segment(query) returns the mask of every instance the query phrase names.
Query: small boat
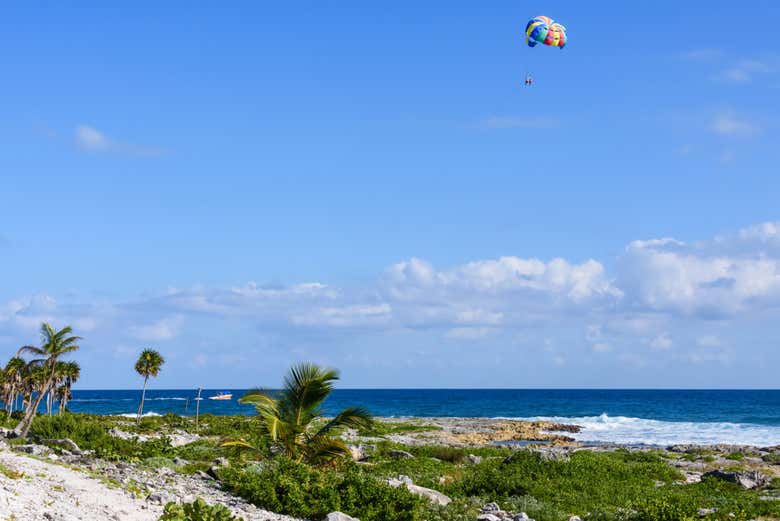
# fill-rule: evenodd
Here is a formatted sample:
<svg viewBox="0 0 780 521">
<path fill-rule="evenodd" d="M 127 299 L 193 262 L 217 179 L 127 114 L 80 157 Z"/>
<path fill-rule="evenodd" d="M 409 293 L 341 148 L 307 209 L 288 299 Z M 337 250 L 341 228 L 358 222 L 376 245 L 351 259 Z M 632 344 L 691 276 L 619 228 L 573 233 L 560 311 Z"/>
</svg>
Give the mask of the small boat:
<svg viewBox="0 0 780 521">
<path fill-rule="evenodd" d="M 231 400 L 232 398 L 232 393 L 223 392 L 213 396 L 209 397 L 209 400 L 218 400 L 222 401 Z"/>
</svg>

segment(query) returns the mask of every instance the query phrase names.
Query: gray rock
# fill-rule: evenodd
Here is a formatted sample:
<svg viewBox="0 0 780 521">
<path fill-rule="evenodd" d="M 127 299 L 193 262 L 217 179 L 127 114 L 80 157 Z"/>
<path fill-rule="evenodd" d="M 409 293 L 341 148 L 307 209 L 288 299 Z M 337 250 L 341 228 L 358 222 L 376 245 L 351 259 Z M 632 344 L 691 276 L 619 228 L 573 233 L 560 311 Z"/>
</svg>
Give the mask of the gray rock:
<svg viewBox="0 0 780 521">
<path fill-rule="evenodd" d="M 701 517 L 705 517 L 709 515 L 714 514 L 718 512 L 718 508 L 701 508 L 699 509 L 698 510 L 698 516 Z"/>
<path fill-rule="evenodd" d="M 497 515 L 490 513 L 483 513 L 485 514 L 481 514 L 477 517 L 477 521 L 502 521 L 502 518 L 497 516 Z"/>
<path fill-rule="evenodd" d="M 388 452 L 388 455 L 395 458 L 405 459 L 409 459 L 414 458 L 414 455 L 406 451 L 400 450 L 392 450 Z"/>
<path fill-rule="evenodd" d="M 469 454 L 466 459 L 470 464 L 474 464 L 474 465 L 482 463 L 483 459 L 481 456 L 477 456 L 472 454 Z"/>
<path fill-rule="evenodd" d="M 326 517 L 324 521 L 361 521 L 357 518 L 355 518 L 341 512 L 330 512 Z"/>
<path fill-rule="evenodd" d="M 569 519 L 569 521 L 582 521 L 582 519 L 578 516 L 571 516 Z"/>
<path fill-rule="evenodd" d="M 512 520 L 515 521 L 525 521 L 523 520 L 533 521 L 525 512 L 521 512 L 513 517 Z"/>
<path fill-rule="evenodd" d="M 147 496 L 146 500 L 151 503 L 161 505 L 167 504 L 170 500 L 168 495 L 164 493 L 160 492 L 152 492 Z"/>
<path fill-rule="evenodd" d="M 415 485 L 409 477 L 401 475 L 397 478 L 392 478 L 386 481 L 389 485 L 395 488 L 404 486 L 411 492 L 426 498 L 431 502 L 443 506 L 447 505 L 453 500 L 444 494 L 438 491 Z"/>
<path fill-rule="evenodd" d="M 47 445 L 55 445 L 66 449 L 72 453 L 78 455 L 82 454 L 82 452 L 75 442 L 68 438 L 61 439 L 41 439 L 40 442 Z"/>
<path fill-rule="evenodd" d="M 214 460 L 212 465 L 209 469 L 207 473 L 213 478 L 218 479 L 219 471 L 229 466 L 229 462 L 227 458 L 221 457 Z"/>
<path fill-rule="evenodd" d="M 205 472 L 199 470 L 195 472 L 195 476 L 196 476 L 202 479 L 212 481 L 214 478 L 212 476 Z"/>
<path fill-rule="evenodd" d="M 566 462 L 570 461 L 570 453 L 568 449 L 563 447 L 545 447 L 541 448 L 528 449 L 534 453 L 539 454 L 544 461 L 562 461 Z"/>
<path fill-rule="evenodd" d="M 482 513 L 488 513 L 497 512 L 501 511 L 501 510 L 498 504 L 494 502 L 492 502 L 485 505 L 480 509 Z"/>
<path fill-rule="evenodd" d="M 37 456 L 42 456 L 50 454 L 51 450 L 47 447 L 42 445 L 30 444 L 24 445 L 17 445 L 13 447 L 14 450 L 25 453 Z"/>
<path fill-rule="evenodd" d="M 770 480 L 767 476 L 758 471 L 732 471 L 714 470 L 703 474 L 702 478 L 710 477 L 737 484 L 746 489 L 755 489 L 769 484 Z"/>
<path fill-rule="evenodd" d="M 188 460 L 178 457 L 174 457 L 172 461 L 175 465 L 180 466 L 184 466 L 188 464 L 189 462 Z"/>
</svg>

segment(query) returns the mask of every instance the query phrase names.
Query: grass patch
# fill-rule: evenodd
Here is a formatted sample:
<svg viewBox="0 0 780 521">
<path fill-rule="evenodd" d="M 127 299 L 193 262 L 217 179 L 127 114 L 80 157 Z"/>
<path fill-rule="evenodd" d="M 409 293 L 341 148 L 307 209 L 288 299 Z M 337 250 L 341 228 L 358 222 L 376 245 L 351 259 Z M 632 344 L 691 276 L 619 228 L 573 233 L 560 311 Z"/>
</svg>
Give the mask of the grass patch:
<svg viewBox="0 0 780 521">
<path fill-rule="evenodd" d="M 396 434 L 404 434 L 424 432 L 437 431 L 443 430 L 440 426 L 422 424 L 410 422 L 391 422 L 375 421 L 371 427 L 358 430 L 359 436 L 372 437 L 378 437 Z"/>
<path fill-rule="evenodd" d="M 23 478 L 26 475 L 22 472 L 20 472 L 10 468 L 0 463 L 0 474 L 2 474 L 8 478 L 14 480 Z"/>
</svg>

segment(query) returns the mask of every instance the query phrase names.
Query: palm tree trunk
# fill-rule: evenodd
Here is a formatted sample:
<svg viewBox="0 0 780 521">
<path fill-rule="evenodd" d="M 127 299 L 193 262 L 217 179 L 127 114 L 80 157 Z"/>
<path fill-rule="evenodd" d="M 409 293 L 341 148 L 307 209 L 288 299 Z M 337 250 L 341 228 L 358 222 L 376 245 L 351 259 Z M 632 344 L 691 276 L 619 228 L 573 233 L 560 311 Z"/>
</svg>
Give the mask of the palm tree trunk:
<svg viewBox="0 0 780 521">
<path fill-rule="evenodd" d="M 144 384 L 143 385 L 141 398 L 138 411 L 137 419 L 137 423 L 140 423 L 141 418 L 143 413 L 143 409 L 145 398 L 145 392 L 148 380 L 148 376 L 146 376 L 144 380 Z"/>
<path fill-rule="evenodd" d="M 34 400 L 31 395 L 28 407 L 23 418 L 15 428 L 13 432 L 19 437 L 26 438 L 30 429 L 38 408 L 44 396 L 45 392 L 40 392 Z"/>
</svg>

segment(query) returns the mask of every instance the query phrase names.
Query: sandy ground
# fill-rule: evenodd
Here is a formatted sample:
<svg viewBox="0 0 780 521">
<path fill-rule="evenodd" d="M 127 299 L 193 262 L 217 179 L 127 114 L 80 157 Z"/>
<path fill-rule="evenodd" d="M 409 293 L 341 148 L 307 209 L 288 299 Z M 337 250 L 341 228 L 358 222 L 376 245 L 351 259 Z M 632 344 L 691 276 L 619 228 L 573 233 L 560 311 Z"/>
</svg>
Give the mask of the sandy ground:
<svg viewBox="0 0 780 521">
<path fill-rule="evenodd" d="M 96 520 L 147 521 L 157 520 L 163 510 L 161 506 L 150 504 L 121 489 L 110 487 L 99 480 L 79 471 L 0 449 L 0 520 L 13 519 L 17 521 L 79 521 Z M 11 479 L 3 472 L 3 468 L 23 473 L 22 477 Z"/>
</svg>

